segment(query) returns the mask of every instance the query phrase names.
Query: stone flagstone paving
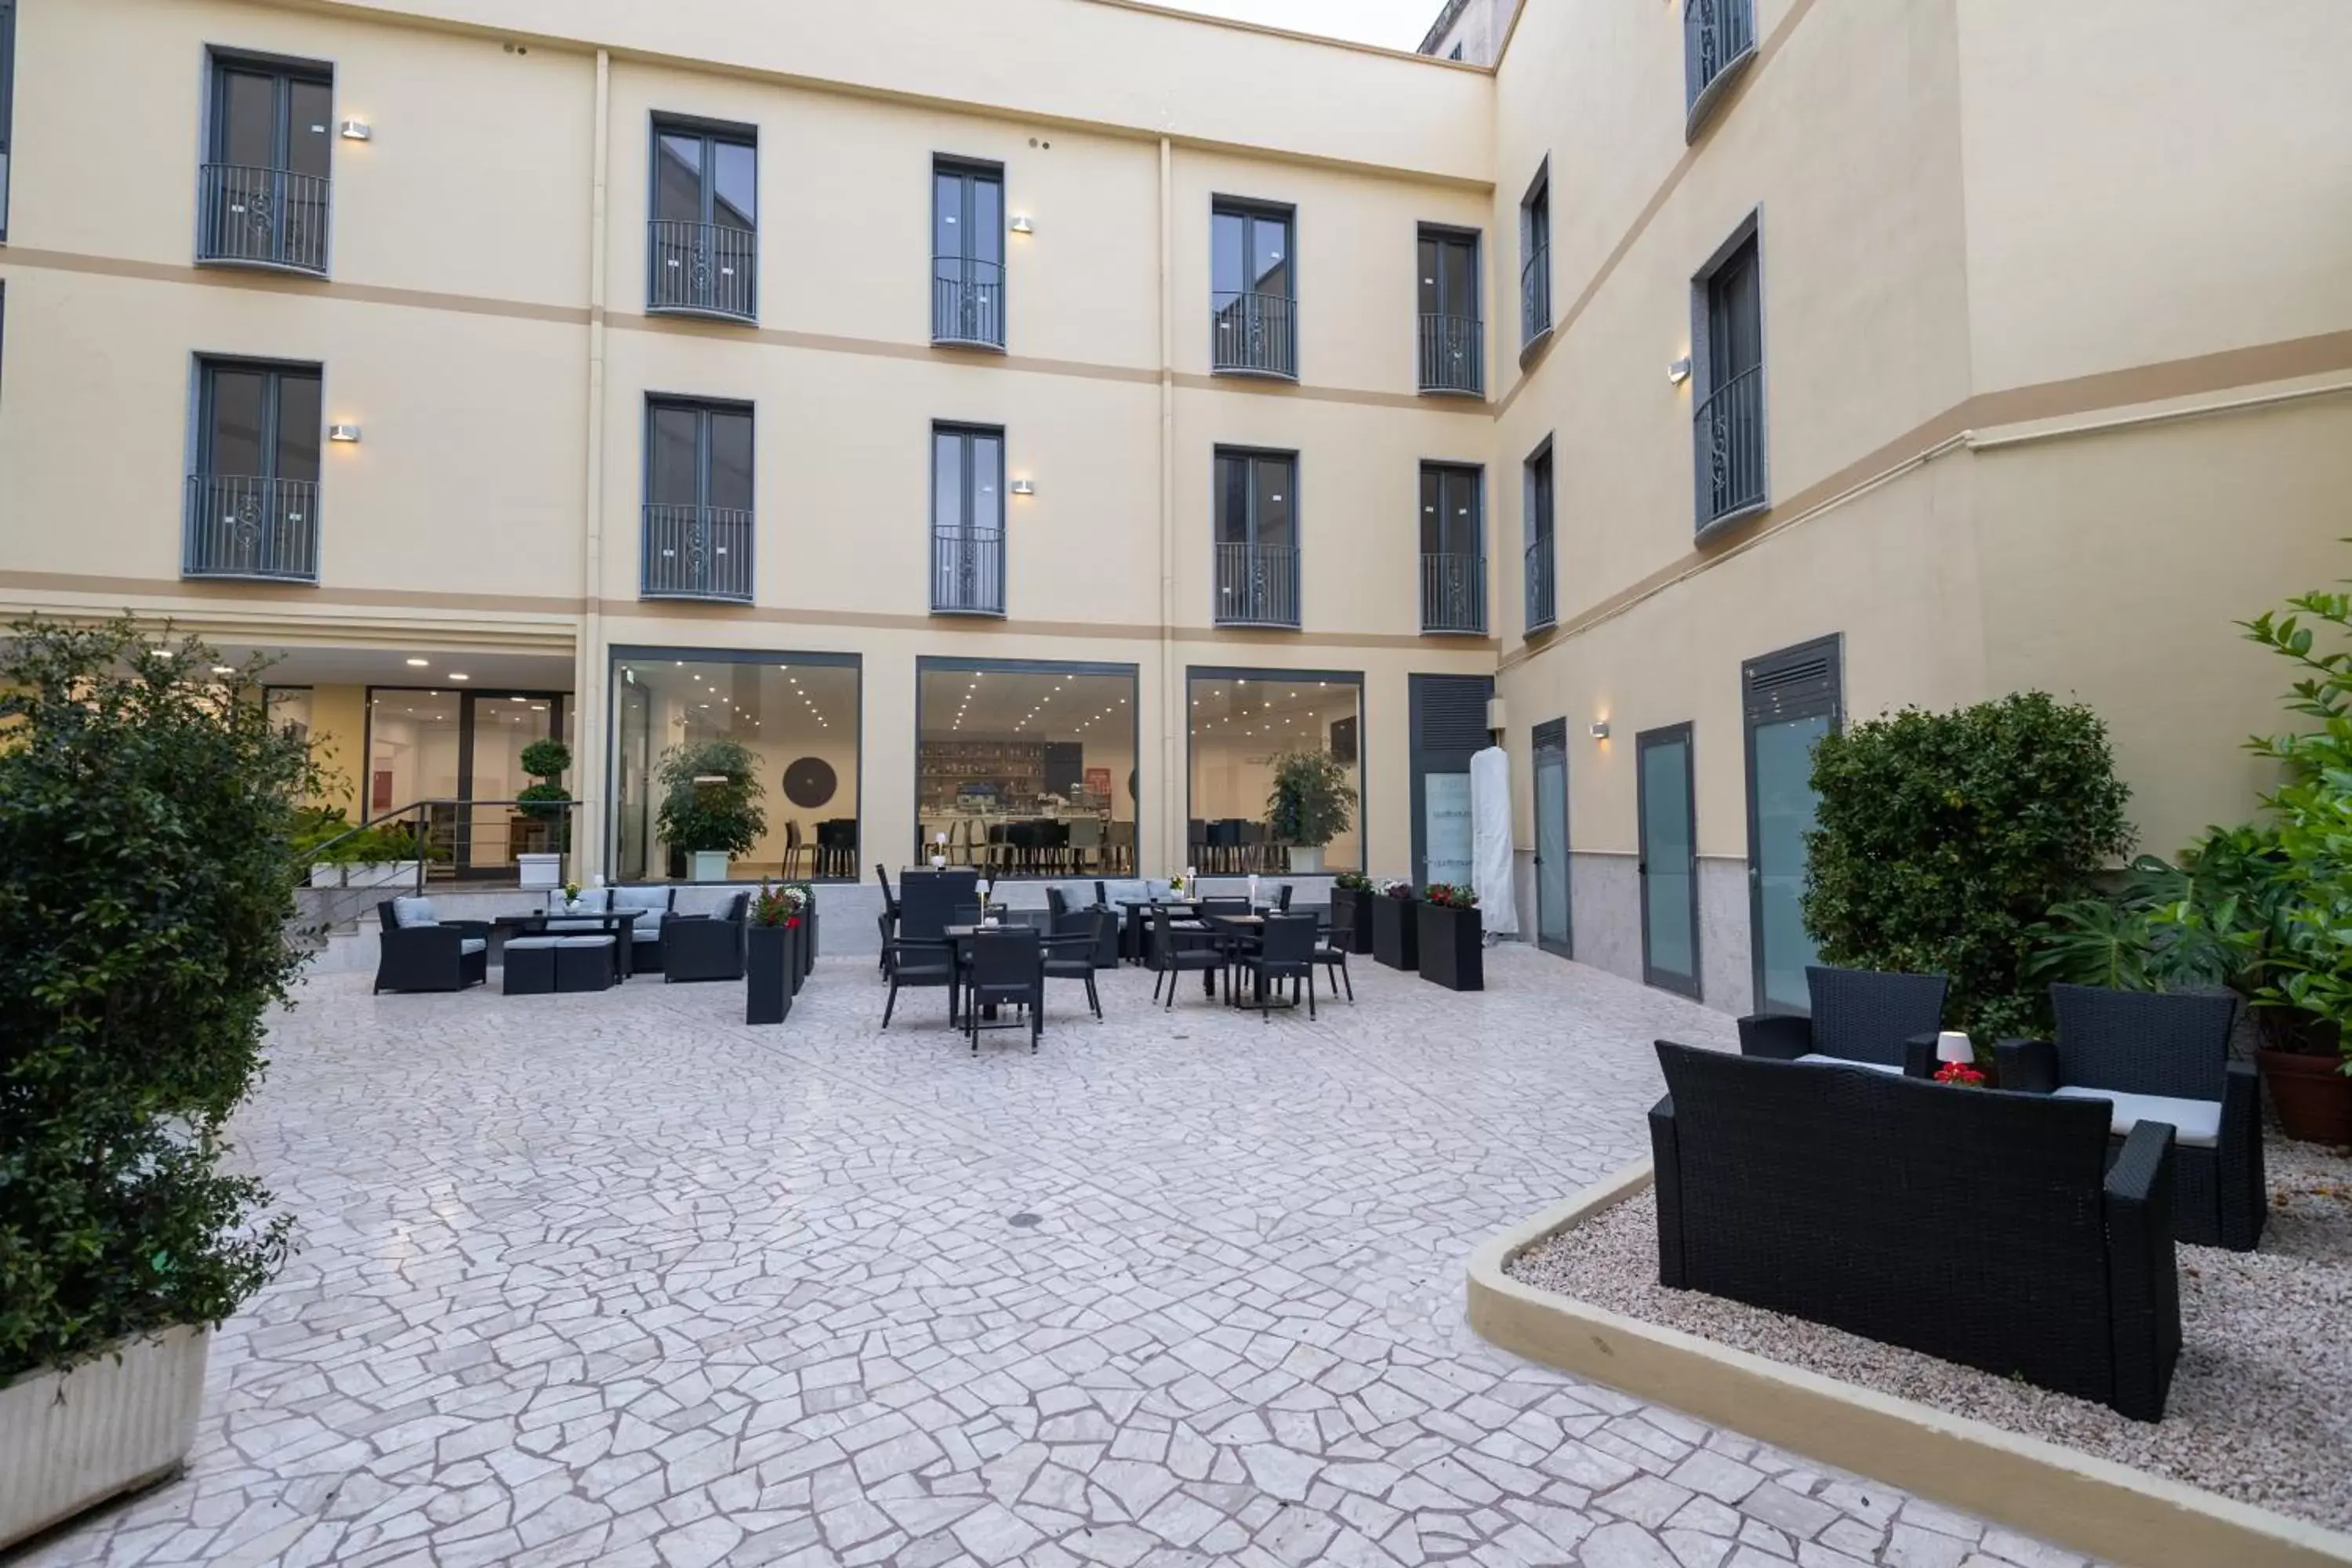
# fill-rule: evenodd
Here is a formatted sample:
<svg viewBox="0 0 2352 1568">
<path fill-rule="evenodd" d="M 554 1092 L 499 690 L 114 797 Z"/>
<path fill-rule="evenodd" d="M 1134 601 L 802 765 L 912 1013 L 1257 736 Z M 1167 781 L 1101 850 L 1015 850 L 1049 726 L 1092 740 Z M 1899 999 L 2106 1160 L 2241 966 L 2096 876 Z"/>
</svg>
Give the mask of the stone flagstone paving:
<svg viewBox="0 0 2352 1568">
<path fill-rule="evenodd" d="M 908 992 L 887 1035 L 871 961 L 826 960 L 782 1028 L 744 1028 L 740 986 L 637 982 L 601 996 L 369 996 L 365 975 L 320 975 L 275 1029 L 270 1078 L 239 1123 L 246 1151 L 305 1227 L 301 1254 L 215 1342 L 207 1407 L 188 1475 L 35 1547 L 30 1563 L 750 1564 L 1040 1565 L 1569 1563 L 1591 1568 L 2057 1568 L 2081 1560 L 1492 1350 L 1465 1326 L 1462 1269 L 1476 1240 L 1638 1155 L 1656 1084 L 1653 1037 L 1727 1043 L 1727 1017 L 1520 947 L 1489 953 L 1490 991 L 1464 997 L 1360 961 L 1357 1004 L 1267 1023 L 1208 1005 L 1190 982 L 1172 1015 L 1150 1005 L 1148 974 L 1107 974 L 1103 1025 L 1057 984 L 1042 1053 L 1006 1032 L 972 1058 L 945 1026 L 943 992 Z"/>
</svg>

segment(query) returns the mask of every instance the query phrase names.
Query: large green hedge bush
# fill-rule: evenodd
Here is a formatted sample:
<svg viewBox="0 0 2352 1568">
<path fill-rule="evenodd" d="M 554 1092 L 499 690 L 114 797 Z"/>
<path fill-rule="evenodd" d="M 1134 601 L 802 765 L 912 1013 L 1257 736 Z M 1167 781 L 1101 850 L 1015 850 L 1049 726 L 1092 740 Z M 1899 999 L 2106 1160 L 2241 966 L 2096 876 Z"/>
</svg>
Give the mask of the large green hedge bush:
<svg viewBox="0 0 2352 1568">
<path fill-rule="evenodd" d="M 1829 734 L 1815 748 L 1812 783 L 1819 798 L 1802 910 L 1823 961 L 1835 965 L 1944 973 L 1950 978 L 1947 1024 L 1984 1040 L 2041 1027 L 2047 1005 L 2029 972 L 2037 946 L 2035 928 L 2053 904 L 2087 895 L 2102 865 L 2129 848 L 2132 836 L 2104 726 L 2093 711 L 2036 691 L 1940 714 L 1910 710 Z"/>
<path fill-rule="evenodd" d="M 93 629 L 22 621 L 0 639 L 0 1381 L 30 1367 L 73 1364 L 121 1337 L 183 1323 L 217 1323 L 268 1279 L 288 1248 L 290 1220 L 265 1216 L 269 1196 L 256 1181 L 223 1171 L 226 1121 L 258 1080 L 266 1009 L 283 1000 L 302 960 L 284 937 L 304 865 L 293 842 L 299 802 L 316 782 L 305 742 L 270 722 L 249 669 L 222 683 L 208 674 L 216 656 L 192 641 L 159 647 L 128 620 Z"/>
<path fill-rule="evenodd" d="M 730 739 L 710 739 L 670 747 L 659 761 L 656 775 L 664 794 L 657 813 L 658 828 L 665 843 L 680 851 L 722 851 L 738 858 L 758 844 L 766 832 L 766 818 L 759 802 L 765 791 L 758 774 L 758 760 L 749 748 Z"/>
</svg>

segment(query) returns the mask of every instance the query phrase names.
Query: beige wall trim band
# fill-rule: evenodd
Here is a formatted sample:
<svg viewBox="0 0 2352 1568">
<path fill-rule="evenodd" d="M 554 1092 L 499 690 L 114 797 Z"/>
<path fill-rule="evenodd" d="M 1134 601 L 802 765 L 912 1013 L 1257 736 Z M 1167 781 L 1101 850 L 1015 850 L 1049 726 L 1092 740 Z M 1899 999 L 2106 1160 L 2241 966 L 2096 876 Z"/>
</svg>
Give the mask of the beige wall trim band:
<svg viewBox="0 0 2352 1568">
<path fill-rule="evenodd" d="M 950 626 L 930 615 L 848 611 L 812 608 L 692 605 L 670 601 L 605 600 L 600 609 L 613 618 L 642 618 L 735 625 L 780 625 L 861 628 L 940 636 L 1020 637 L 1135 641 L 1172 641 L 1303 648 L 1420 649 L 1440 658 L 1453 654 L 1499 654 L 1501 642 L 1496 637 L 1433 637 L 1418 635 L 1315 631 L 1300 633 L 1202 626 L 959 618 Z"/>
<path fill-rule="evenodd" d="M 291 294 L 337 300 L 541 321 L 570 326 L 586 325 L 592 318 L 585 308 L 341 281 L 302 279 L 291 276 L 14 247 L 0 249 L 0 268 L 22 267 L 78 274 L 234 289 Z"/>
<path fill-rule="evenodd" d="M 400 608 L 468 611 L 504 616 L 544 615 L 577 617 L 585 608 L 578 596 L 506 595 L 459 592 L 370 588 L 340 584 L 326 589 L 294 584 L 280 585 L 250 582 L 217 582 L 196 579 L 152 579 L 78 574 L 0 570 L 0 589 L 12 588 L 119 602 L 126 597 L 188 599 L 207 602 L 244 601 L 250 607 L 267 604 L 303 613 L 315 606 L 378 605 Z"/>
</svg>

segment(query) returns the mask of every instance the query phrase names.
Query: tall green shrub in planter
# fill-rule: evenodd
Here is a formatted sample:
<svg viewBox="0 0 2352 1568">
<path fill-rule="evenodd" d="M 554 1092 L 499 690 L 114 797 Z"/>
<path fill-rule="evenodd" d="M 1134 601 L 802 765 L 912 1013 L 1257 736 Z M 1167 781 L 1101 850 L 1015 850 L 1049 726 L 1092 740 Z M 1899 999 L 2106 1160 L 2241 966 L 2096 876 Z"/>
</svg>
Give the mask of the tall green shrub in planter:
<svg viewBox="0 0 2352 1568">
<path fill-rule="evenodd" d="M 195 682 L 218 657 L 193 640 L 160 647 L 128 619 L 91 629 L 19 621 L 0 646 L 0 1384 L 30 1368 L 71 1366 L 131 1336 L 223 1320 L 270 1279 L 288 1249 L 291 1220 L 268 1216 L 268 1195 L 256 1180 L 222 1171 L 227 1119 L 259 1080 L 265 1011 L 284 1001 L 305 957 L 284 936 L 308 862 L 296 847 L 299 805 L 318 781 L 304 742 L 272 725 L 257 692 L 258 664 L 217 685 Z"/>
<path fill-rule="evenodd" d="M 2045 1025 L 2046 1001 L 2029 973 L 2037 947 L 2036 927 L 2053 905 L 2087 896 L 2103 864 L 2128 849 L 2132 836 L 2104 725 L 2090 710 L 2035 691 L 1941 714 L 1908 710 L 1824 736 L 1815 746 L 1812 784 L 1819 798 L 1801 909 L 1824 963 L 1841 966 L 1937 973 L 1949 976 L 1947 1023 L 1983 1039 L 2033 1032 Z"/>
<path fill-rule="evenodd" d="M 698 880 L 724 879 L 724 858 L 740 857 L 759 842 L 767 831 L 764 812 L 758 803 L 764 794 L 753 752 L 738 742 L 716 739 L 671 747 L 662 757 L 656 774 L 664 793 L 656 818 L 664 842 L 692 856 L 719 858 L 715 875 L 704 876 L 705 866 L 694 871 Z"/>
<path fill-rule="evenodd" d="M 1274 758 L 1272 784 L 1266 805 L 1268 833 L 1274 842 L 1291 847 L 1290 869 L 1300 874 L 1316 874 L 1322 869 L 1322 852 L 1331 839 L 1349 829 L 1359 796 L 1348 782 L 1347 770 L 1331 753 L 1319 748 L 1286 752 Z"/>
</svg>

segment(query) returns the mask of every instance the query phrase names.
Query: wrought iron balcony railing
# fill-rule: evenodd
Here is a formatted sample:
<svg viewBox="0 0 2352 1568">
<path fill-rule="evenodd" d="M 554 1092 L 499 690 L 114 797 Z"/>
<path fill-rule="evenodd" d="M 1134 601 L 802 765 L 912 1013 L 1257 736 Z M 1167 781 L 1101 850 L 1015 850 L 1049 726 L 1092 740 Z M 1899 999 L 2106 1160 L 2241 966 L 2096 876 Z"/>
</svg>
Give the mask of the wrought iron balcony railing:
<svg viewBox="0 0 2352 1568">
<path fill-rule="evenodd" d="M 1537 247 L 1523 265 L 1521 285 L 1522 325 L 1522 344 L 1531 344 L 1550 330 L 1552 325 L 1549 280 L 1549 245 Z"/>
<path fill-rule="evenodd" d="M 1483 394 L 1483 323 L 1475 317 L 1424 313 L 1419 317 L 1419 384 L 1421 391 L 1476 395 Z"/>
<path fill-rule="evenodd" d="M 1720 88 L 1728 85 L 1730 69 L 1752 56 L 1755 46 L 1753 0 L 1685 0 L 1685 16 L 1687 133 L 1696 130 Z"/>
<path fill-rule="evenodd" d="M 933 285 L 932 341 L 937 344 L 1002 349 L 1005 346 L 1004 268 L 1001 264 L 953 257 L 935 258 Z"/>
<path fill-rule="evenodd" d="M 695 316 L 745 322 L 757 321 L 758 231 L 717 224 L 668 220 L 648 220 L 647 312 Z"/>
<path fill-rule="evenodd" d="M 1213 370 L 1221 373 L 1297 379 L 1296 301 L 1287 296 L 1248 292 L 1220 292 L 1213 295 Z"/>
<path fill-rule="evenodd" d="M 1715 390 L 1695 412 L 1695 434 L 1697 520 L 1700 528 L 1763 504 L 1766 493 L 1761 366 L 1735 375 Z"/>
<path fill-rule="evenodd" d="M 1294 627 L 1299 626 L 1298 552 L 1296 548 L 1218 542 L 1215 546 L 1215 591 L 1214 619 L 1217 625 Z"/>
<path fill-rule="evenodd" d="M 1557 605 L 1554 557 L 1555 536 L 1547 531 L 1537 535 L 1526 547 L 1524 566 L 1525 625 L 1528 632 L 1547 628 L 1556 625 Z"/>
<path fill-rule="evenodd" d="M 292 271 L 324 277 L 327 271 L 331 184 L 329 179 L 268 168 L 206 163 L 200 169 L 196 258 L 199 263 Z"/>
<path fill-rule="evenodd" d="M 933 614 L 1002 616 L 1005 614 L 1004 538 L 1002 529 L 934 530 L 931 552 L 931 609 Z"/>
<path fill-rule="evenodd" d="M 1421 556 L 1421 613 L 1423 632 L 1484 634 L 1486 628 L 1486 563 L 1482 553 L 1424 553 Z"/>
<path fill-rule="evenodd" d="M 751 510 L 676 503 L 646 503 L 644 507 L 641 597 L 682 598 L 748 603 L 753 599 L 753 514 Z"/>
<path fill-rule="evenodd" d="M 316 482 L 247 476 L 196 474 L 188 478 L 184 536 L 183 576 L 317 583 L 319 555 L 319 488 Z"/>
</svg>

